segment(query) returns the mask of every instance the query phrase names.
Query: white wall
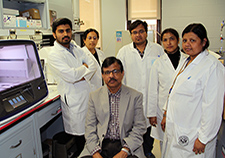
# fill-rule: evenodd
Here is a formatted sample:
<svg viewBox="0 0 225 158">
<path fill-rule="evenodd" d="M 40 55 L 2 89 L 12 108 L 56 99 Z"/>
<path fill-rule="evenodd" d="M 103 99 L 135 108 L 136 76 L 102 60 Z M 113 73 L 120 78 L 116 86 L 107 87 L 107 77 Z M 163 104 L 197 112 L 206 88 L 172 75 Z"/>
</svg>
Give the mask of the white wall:
<svg viewBox="0 0 225 158">
<path fill-rule="evenodd" d="M 55 10 L 57 13 L 57 18 L 67 17 L 68 18 L 73 21 L 74 21 L 73 18 L 73 13 L 72 6 L 73 8 L 72 0 L 48 0 L 49 4 L 49 10 Z"/>
<path fill-rule="evenodd" d="M 116 48 L 115 43 L 115 39 L 116 35 L 115 34 L 116 30 L 125 30 L 126 28 L 126 1 L 124 0 L 101 0 L 101 25 L 102 35 L 101 40 L 102 38 L 102 48 L 106 56 L 115 56 L 116 52 L 115 51 Z"/>
<path fill-rule="evenodd" d="M 225 47 L 225 40 L 222 44 L 219 38 L 220 38 L 220 29 L 222 20 L 225 20 L 225 0 L 162 0 L 162 30 L 166 28 L 171 27 L 175 28 L 179 33 L 181 38 L 182 30 L 189 24 L 195 22 L 201 23 L 206 27 L 210 44 L 209 48 L 214 51 L 218 51 L 219 50 L 221 46 Z M 225 27 L 223 30 L 223 34 L 225 37 Z"/>
</svg>

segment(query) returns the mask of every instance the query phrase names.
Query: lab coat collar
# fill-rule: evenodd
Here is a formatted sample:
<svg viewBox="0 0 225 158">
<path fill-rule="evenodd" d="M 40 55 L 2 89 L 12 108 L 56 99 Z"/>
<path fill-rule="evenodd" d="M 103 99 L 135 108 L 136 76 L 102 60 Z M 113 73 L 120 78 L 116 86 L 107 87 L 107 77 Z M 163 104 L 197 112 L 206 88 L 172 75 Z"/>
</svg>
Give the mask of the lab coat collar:
<svg viewBox="0 0 225 158">
<path fill-rule="evenodd" d="M 192 64 L 195 64 L 196 65 L 204 58 L 209 54 L 207 50 L 205 50 L 199 54 L 192 62 Z"/>
<path fill-rule="evenodd" d="M 180 61 L 183 59 L 190 57 L 189 56 L 181 51 L 180 52 Z M 164 56 L 163 54 L 163 58 L 169 60 L 169 58 L 167 54 L 168 53 L 164 53 L 167 55 Z"/>
<path fill-rule="evenodd" d="M 147 47 L 151 47 L 152 46 L 152 42 L 147 40 L 146 38 L 147 43 L 146 44 L 145 50 Z M 135 49 L 134 44 L 134 42 L 130 43 L 129 45 L 131 49 Z"/>
<path fill-rule="evenodd" d="M 149 41 L 147 41 L 147 44 L 144 51 L 145 52 L 145 55 L 143 56 L 143 58 L 140 57 L 142 60 L 145 59 L 146 56 L 146 54 L 149 54 L 149 51 L 148 50 L 151 49 L 152 46 L 152 42 Z M 129 44 L 129 47 L 130 49 L 133 53 L 138 53 L 139 56 L 139 53 L 138 50 L 136 48 L 134 48 L 134 45 L 133 42 Z M 147 51 L 146 51 L 147 50 Z"/>
<path fill-rule="evenodd" d="M 83 48 L 87 51 L 92 55 L 92 54 L 89 49 L 85 46 L 83 47 L 81 48 Z M 94 48 L 96 53 L 99 55 L 97 49 L 98 48 Z"/>
<path fill-rule="evenodd" d="M 57 48 L 57 49 L 61 51 L 66 50 L 68 49 L 66 48 L 60 44 L 56 41 L 54 43 L 55 48 L 56 46 Z M 71 47 L 76 47 L 77 49 L 76 43 L 72 40 L 71 39 L 70 46 Z M 70 49 L 71 49 L 71 48 L 70 47 Z"/>
<path fill-rule="evenodd" d="M 180 51 L 179 50 L 180 54 L 180 60 L 188 57 L 189 56 L 185 54 Z M 170 60 L 168 54 L 167 55 L 166 51 L 164 55 L 162 55 L 163 60 Z"/>
<path fill-rule="evenodd" d="M 54 48 L 55 46 L 57 50 L 71 54 L 73 57 L 77 58 L 76 53 L 72 50 L 75 48 L 77 48 L 75 41 L 71 40 L 70 45 L 70 49 L 67 48 L 63 46 L 56 41 L 54 43 Z"/>
<path fill-rule="evenodd" d="M 183 59 L 188 58 L 188 55 L 184 53 L 181 51 L 180 50 L 181 55 L 180 58 Z"/>
</svg>

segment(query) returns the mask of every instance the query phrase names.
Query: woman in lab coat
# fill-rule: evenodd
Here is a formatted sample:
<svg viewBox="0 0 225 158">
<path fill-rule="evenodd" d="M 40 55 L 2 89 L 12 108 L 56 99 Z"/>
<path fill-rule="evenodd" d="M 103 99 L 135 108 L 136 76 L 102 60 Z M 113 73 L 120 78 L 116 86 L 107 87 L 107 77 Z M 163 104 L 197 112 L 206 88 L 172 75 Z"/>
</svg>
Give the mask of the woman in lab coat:
<svg viewBox="0 0 225 158">
<path fill-rule="evenodd" d="M 186 55 L 180 51 L 178 44 L 179 44 L 179 35 L 177 31 L 171 28 L 168 28 L 163 31 L 161 35 L 161 40 L 164 48 L 165 54 L 155 61 L 151 69 L 149 80 L 148 99 L 147 116 L 149 119 L 150 124 L 153 126 L 151 132 L 151 136 L 156 139 L 160 140 L 160 146 L 162 149 L 162 144 L 164 133 L 161 127 L 161 122 L 163 118 L 163 107 L 166 101 L 168 95 L 169 89 L 171 85 L 173 77 L 174 76 L 177 69 L 179 70 L 181 66 L 187 57 L 187 55 Z"/>
<path fill-rule="evenodd" d="M 183 49 L 189 56 L 180 69 L 177 74 L 170 89 L 170 93 L 164 108 L 166 116 L 166 129 L 163 142 L 162 158 L 168 158 L 180 157 L 185 158 L 211 158 L 215 157 L 216 137 L 221 123 L 223 106 L 224 84 L 224 66 L 213 56 L 207 51 L 209 44 L 206 30 L 202 24 L 194 24 L 187 25 L 182 34 L 182 45 Z"/>
<path fill-rule="evenodd" d="M 101 72 L 101 67 L 103 60 L 104 62 L 105 57 L 104 52 L 96 48 L 96 46 L 98 42 L 99 38 L 99 34 L 97 30 L 90 28 L 91 29 L 87 29 L 84 33 L 83 42 L 84 40 L 85 45 L 82 49 L 94 62 L 97 68 L 97 70 L 89 82 L 89 83 L 91 87 L 91 91 L 94 91 L 101 87 L 103 84 L 103 82 Z"/>
</svg>

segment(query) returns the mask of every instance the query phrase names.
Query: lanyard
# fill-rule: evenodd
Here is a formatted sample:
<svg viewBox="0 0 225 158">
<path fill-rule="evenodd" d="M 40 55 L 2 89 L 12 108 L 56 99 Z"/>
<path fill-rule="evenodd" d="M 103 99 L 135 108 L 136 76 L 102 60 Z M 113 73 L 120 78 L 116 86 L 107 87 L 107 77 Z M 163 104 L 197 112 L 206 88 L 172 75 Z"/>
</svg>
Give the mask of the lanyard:
<svg viewBox="0 0 225 158">
<path fill-rule="evenodd" d="M 169 91 L 169 93 L 167 99 L 167 105 L 168 103 L 168 99 L 173 88 L 175 84 L 177 77 L 184 71 L 187 66 L 189 61 L 190 61 L 190 57 L 189 56 L 186 60 L 177 74 L 175 78 Z"/>
</svg>

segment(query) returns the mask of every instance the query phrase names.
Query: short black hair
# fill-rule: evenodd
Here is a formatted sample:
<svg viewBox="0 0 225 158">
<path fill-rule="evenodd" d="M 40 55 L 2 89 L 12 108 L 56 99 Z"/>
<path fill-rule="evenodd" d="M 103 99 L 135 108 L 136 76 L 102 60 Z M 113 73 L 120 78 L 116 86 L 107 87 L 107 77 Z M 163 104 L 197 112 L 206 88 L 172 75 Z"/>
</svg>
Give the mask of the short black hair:
<svg viewBox="0 0 225 158">
<path fill-rule="evenodd" d="M 123 72 L 124 71 L 122 63 L 120 60 L 113 56 L 109 57 L 108 57 L 103 61 L 101 69 L 102 75 L 104 73 L 103 68 L 107 68 L 108 67 L 114 63 L 117 62 L 119 64 L 121 72 Z"/>
<path fill-rule="evenodd" d="M 203 51 L 209 47 L 209 40 L 207 36 L 207 32 L 205 28 L 202 24 L 198 23 L 193 23 L 191 24 L 190 24 L 184 29 L 182 33 L 182 38 L 184 35 L 185 34 L 191 32 L 192 32 L 198 36 L 201 40 L 202 41 L 203 41 L 205 37 L 207 40 L 205 46 L 203 47 Z"/>
<path fill-rule="evenodd" d="M 72 23 L 70 19 L 66 18 L 59 18 L 55 20 L 52 24 L 52 32 L 55 33 L 56 33 L 56 30 L 59 25 L 63 25 L 68 24 L 70 27 L 72 31 Z"/>
<path fill-rule="evenodd" d="M 147 23 L 145 21 L 137 20 L 135 21 L 131 24 L 129 28 L 129 32 L 132 33 L 130 32 L 141 24 L 142 25 L 143 25 L 146 32 L 146 34 L 148 30 L 147 25 Z"/>
<path fill-rule="evenodd" d="M 99 39 L 99 35 L 98 31 L 92 28 L 90 28 L 85 31 L 83 36 L 83 40 L 86 40 L 88 33 L 93 32 L 95 32 L 97 36 L 98 40 Z"/>
<path fill-rule="evenodd" d="M 171 28 L 168 28 L 164 30 L 161 34 L 161 42 L 163 39 L 163 35 L 166 33 L 172 33 L 177 39 L 178 41 L 179 39 L 179 34 L 175 29 Z"/>
</svg>

